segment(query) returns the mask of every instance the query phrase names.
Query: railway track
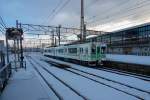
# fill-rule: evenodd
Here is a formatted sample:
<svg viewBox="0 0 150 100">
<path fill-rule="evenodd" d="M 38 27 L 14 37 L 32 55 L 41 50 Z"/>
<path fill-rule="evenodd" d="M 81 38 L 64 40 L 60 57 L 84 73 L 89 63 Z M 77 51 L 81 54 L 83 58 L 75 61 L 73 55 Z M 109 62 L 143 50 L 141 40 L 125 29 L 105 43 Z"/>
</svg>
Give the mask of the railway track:
<svg viewBox="0 0 150 100">
<path fill-rule="evenodd" d="M 40 72 L 35 66 L 31 60 L 28 60 L 31 64 L 35 70 L 40 76 L 42 78 L 49 88 L 50 89 L 52 90 L 55 95 L 56 95 L 59 100 L 64 100 L 61 96 L 52 86 L 46 79 L 45 77 L 44 79 L 44 77 Z"/>
<path fill-rule="evenodd" d="M 88 100 L 88 98 L 81 94 L 72 87 L 66 83 L 66 82 L 62 80 L 50 71 L 47 69 L 42 65 L 33 59 L 32 58 L 30 59 L 34 60 L 35 64 L 36 63 L 43 69 L 52 76 L 60 82 L 67 87 L 72 91 L 79 96 L 84 100 Z M 35 66 L 32 62 L 31 60 L 30 62 L 34 67 L 34 68 L 39 74 L 43 79 L 48 86 L 49 86 L 49 84 L 44 77 L 43 75 L 42 77 L 42 74 L 40 72 Z M 63 98 L 59 95 L 61 94 L 58 94 L 54 88 L 53 89 L 51 85 L 50 88 L 51 89 L 52 89 L 55 94 L 59 99 L 59 100 L 63 100 Z"/>
<path fill-rule="evenodd" d="M 114 73 L 120 75 L 128 76 L 142 80 L 147 81 L 149 81 L 150 83 L 150 76 L 146 75 L 140 74 L 135 73 L 126 71 L 114 69 L 114 68 L 105 67 L 99 68 L 101 67 L 93 67 L 95 68 L 88 66 L 84 66 L 83 64 L 83 67 L 94 68 L 92 69 L 102 70 L 102 71 Z M 66 62 L 66 61 L 65 60 L 65 62 Z M 72 63 L 72 62 L 71 61 L 71 63 Z M 74 63 L 73 62 L 73 64 L 74 64 Z"/>
<path fill-rule="evenodd" d="M 140 80 L 149 81 L 150 83 L 150 76 L 138 74 L 130 72 L 119 70 L 111 68 L 105 67 L 101 68 L 97 68 L 95 69 L 100 70 L 113 73 L 121 75 L 128 76 L 140 79 Z"/>
<path fill-rule="evenodd" d="M 71 68 L 71 69 L 84 73 L 98 78 L 106 80 L 111 82 L 116 83 L 120 85 L 126 86 L 126 87 L 134 89 L 145 93 L 150 94 L 150 92 L 137 88 L 123 83 L 110 79 L 103 77 L 100 76 L 92 73 L 86 72 L 85 71 L 73 68 Z"/>
<path fill-rule="evenodd" d="M 109 81 L 110 82 L 116 83 L 120 85 L 125 86 L 132 89 L 145 93 L 149 94 L 150 96 L 150 92 L 148 91 L 144 91 L 146 90 L 139 89 L 135 87 L 130 86 L 126 84 L 122 83 L 109 79 L 103 77 L 90 73 L 84 71 L 74 68 L 71 67 L 66 65 L 60 64 L 53 62 L 49 61 L 51 62 L 47 62 L 50 64 L 57 67 L 70 72 L 83 77 L 93 81 L 97 83 L 101 84 L 114 89 L 129 95 L 137 98 L 141 100 L 143 100 L 145 99 L 137 95 L 133 94 L 130 93 L 125 91 L 112 86 L 102 82 L 96 80 L 92 78 L 85 76 L 87 75 L 80 74 L 82 72 L 82 73 L 86 74 L 91 75 L 98 78 Z M 79 71 L 80 73 L 76 72 L 77 71 Z M 71 69 L 72 69 L 74 70 L 70 70 Z M 75 70 L 76 70 L 76 71 L 72 71 Z"/>
</svg>

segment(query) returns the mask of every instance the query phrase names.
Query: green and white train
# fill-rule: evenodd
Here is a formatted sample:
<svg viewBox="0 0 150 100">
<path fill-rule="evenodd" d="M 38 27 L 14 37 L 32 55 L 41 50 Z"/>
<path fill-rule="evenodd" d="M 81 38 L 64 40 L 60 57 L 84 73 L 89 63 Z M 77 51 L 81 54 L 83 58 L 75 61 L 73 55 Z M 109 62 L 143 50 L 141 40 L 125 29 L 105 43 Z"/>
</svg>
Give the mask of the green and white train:
<svg viewBox="0 0 150 100">
<path fill-rule="evenodd" d="M 99 64 L 102 64 L 102 60 L 105 60 L 105 55 L 106 45 L 101 43 L 95 42 L 93 43 L 89 43 L 79 44 L 75 44 L 62 46 L 54 47 L 44 48 L 43 54 L 45 55 L 43 56 L 52 57 L 50 58 L 60 59 L 65 61 L 69 61 L 74 63 L 78 63 L 84 65 L 95 66 Z"/>
</svg>

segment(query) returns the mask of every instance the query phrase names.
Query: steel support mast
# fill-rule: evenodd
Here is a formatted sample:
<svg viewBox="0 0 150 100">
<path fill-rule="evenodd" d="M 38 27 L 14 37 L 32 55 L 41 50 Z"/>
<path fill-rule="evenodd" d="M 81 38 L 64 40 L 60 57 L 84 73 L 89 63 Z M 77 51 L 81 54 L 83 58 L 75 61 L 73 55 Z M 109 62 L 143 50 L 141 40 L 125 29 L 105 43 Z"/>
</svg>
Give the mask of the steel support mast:
<svg viewBox="0 0 150 100">
<path fill-rule="evenodd" d="M 85 37 L 84 33 L 85 35 L 84 28 L 84 0 L 81 0 L 81 25 L 80 23 L 81 27 L 80 25 L 81 32 L 80 35 L 81 33 L 81 38 L 80 38 L 82 43 L 83 41 L 84 43 Z"/>
</svg>

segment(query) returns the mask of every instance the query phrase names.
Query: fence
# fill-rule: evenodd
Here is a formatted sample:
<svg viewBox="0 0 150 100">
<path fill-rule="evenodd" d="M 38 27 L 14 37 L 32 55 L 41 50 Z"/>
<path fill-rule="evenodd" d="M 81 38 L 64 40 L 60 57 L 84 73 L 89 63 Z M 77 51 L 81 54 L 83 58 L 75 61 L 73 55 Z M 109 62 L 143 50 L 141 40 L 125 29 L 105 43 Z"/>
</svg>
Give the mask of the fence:
<svg viewBox="0 0 150 100">
<path fill-rule="evenodd" d="M 2 91 L 6 85 L 8 80 L 11 75 L 11 63 L 10 63 L 6 65 L 0 69 L 0 92 L 2 92 Z"/>
</svg>

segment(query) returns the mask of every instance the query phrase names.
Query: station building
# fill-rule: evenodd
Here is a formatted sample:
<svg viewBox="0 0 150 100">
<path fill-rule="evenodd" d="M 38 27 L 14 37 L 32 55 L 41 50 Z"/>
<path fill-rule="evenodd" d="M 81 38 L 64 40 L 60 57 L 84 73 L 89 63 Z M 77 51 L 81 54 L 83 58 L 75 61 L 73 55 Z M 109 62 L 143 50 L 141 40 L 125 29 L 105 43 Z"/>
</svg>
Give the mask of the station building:
<svg viewBox="0 0 150 100">
<path fill-rule="evenodd" d="M 109 54 L 120 54 L 135 55 L 146 56 L 150 56 L 150 23 L 147 23 L 140 25 L 124 29 L 112 32 L 106 33 L 107 34 L 102 34 L 98 36 L 90 38 L 87 39 L 86 42 L 97 42 L 106 43 L 107 45 L 107 51 L 105 51 Z"/>
</svg>

